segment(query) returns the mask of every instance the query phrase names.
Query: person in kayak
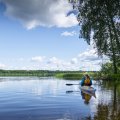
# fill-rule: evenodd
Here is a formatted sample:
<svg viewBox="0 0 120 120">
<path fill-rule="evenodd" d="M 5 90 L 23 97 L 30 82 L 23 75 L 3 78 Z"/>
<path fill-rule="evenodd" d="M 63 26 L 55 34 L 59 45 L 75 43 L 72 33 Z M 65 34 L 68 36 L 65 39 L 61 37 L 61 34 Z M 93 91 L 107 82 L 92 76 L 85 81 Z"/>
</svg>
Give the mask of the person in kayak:
<svg viewBox="0 0 120 120">
<path fill-rule="evenodd" d="M 89 76 L 90 75 L 86 74 L 85 75 L 82 79 L 80 85 L 83 86 L 91 86 L 92 85 L 92 81 Z"/>
</svg>

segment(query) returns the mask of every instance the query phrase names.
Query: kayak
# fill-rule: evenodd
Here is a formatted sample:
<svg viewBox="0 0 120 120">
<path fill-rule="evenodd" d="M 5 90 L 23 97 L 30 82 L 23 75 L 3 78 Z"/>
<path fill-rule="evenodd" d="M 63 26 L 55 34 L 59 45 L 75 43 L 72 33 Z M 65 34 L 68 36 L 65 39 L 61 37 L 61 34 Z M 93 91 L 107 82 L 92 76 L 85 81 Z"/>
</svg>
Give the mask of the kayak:
<svg viewBox="0 0 120 120">
<path fill-rule="evenodd" d="M 80 87 L 81 91 L 93 94 L 95 93 L 96 89 L 92 87 L 88 86 L 80 86 L 79 89 Z"/>
<path fill-rule="evenodd" d="M 92 87 L 88 86 L 82 86 L 79 84 L 65 84 L 69 86 L 74 85 L 79 85 L 79 89 L 81 90 L 82 93 L 83 92 L 92 96 L 96 97 L 95 93 L 96 89 Z M 81 91 L 66 91 L 66 93 L 76 92 L 80 92 Z"/>
<path fill-rule="evenodd" d="M 80 86 L 80 89 L 83 91 L 92 92 L 92 93 L 96 91 L 97 90 L 92 87 L 88 86 Z"/>
</svg>

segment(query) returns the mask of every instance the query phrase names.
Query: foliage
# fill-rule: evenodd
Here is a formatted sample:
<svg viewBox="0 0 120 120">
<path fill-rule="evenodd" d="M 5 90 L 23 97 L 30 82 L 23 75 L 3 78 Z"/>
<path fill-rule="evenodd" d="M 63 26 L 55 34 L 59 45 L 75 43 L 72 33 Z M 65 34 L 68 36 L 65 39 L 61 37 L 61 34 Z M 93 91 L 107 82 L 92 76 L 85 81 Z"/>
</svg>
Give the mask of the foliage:
<svg viewBox="0 0 120 120">
<path fill-rule="evenodd" d="M 79 0 L 69 0 L 70 3 L 72 3 L 74 7 L 72 8 L 76 8 L 79 12 L 78 16 L 78 20 L 80 24 L 81 28 L 80 32 L 80 36 L 84 38 L 87 42 L 89 45 L 91 41 L 91 40 L 93 40 L 95 48 L 97 49 L 99 55 L 103 55 L 102 54 L 109 56 L 112 59 L 113 63 L 114 73 L 117 73 L 117 56 L 120 57 L 120 21 L 119 23 L 120 15 L 120 1 L 118 0 Z M 91 38 L 93 34 L 93 39 L 92 39 Z M 76 7 L 75 5 L 76 2 Z"/>
<path fill-rule="evenodd" d="M 100 70 L 101 77 L 100 78 L 108 80 L 119 80 L 120 82 L 120 65 L 118 65 L 118 74 L 113 74 L 113 64 L 110 62 L 108 62 L 104 64 L 101 66 L 101 72 Z"/>
<path fill-rule="evenodd" d="M 104 64 L 102 64 L 101 68 L 101 72 L 105 74 L 109 74 L 113 73 L 113 67 L 112 63 L 108 62 Z"/>
<path fill-rule="evenodd" d="M 120 74 L 109 74 L 107 78 L 110 80 L 116 80 L 120 81 Z"/>
<path fill-rule="evenodd" d="M 101 68 L 101 72 L 104 74 L 113 74 L 113 66 L 112 62 L 108 62 L 104 64 L 102 64 Z M 118 65 L 118 73 L 120 73 L 120 64 L 116 64 Z"/>
</svg>

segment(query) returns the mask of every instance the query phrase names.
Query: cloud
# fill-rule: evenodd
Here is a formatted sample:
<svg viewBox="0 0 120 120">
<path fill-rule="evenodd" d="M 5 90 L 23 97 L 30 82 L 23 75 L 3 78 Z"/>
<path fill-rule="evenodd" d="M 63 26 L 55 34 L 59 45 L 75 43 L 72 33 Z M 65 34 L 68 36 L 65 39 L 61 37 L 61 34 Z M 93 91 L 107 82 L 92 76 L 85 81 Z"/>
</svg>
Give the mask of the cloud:
<svg viewBox="0 0 120 120">
<path fill-rule="evenodd" d="M 98 56 L 98 55 L 95 49 L 91 48 L 90 48 L 85 51 L 79 54 L 76 58 L 78 59 L 81 71 L 82 70 L 100 70 L 101 66 L 102 63 L 109 62 L 109 58 L 107 56 L 103 56 L 102 58 Z"/>
<path fill-rule="evenodd" d="M 37 57 L 33 57 L 32 56 L 31 61 L 36 62 L 43 62 L 43 61 L 45 58 L 45 56 L 35 56 Z"/>
<path fill-rule="evenodd" d="M 45 69 L 54 70 L 85 70 L 89 71 L 89 70 L 91 71 L 100 70 L 100 67 L 102 66 L 100 66 L 102 62 L 102 59 L 98 57 L 98 56 L 95 50 L 91 49 L 87 49 L 87 50 L 81 53 L 75 57 L 70 60 L 67 61 L 59 59 L 60 58 L 53 57 L 48 60 L 47 64 Z"/>
<path fill-rule="evenodd" d="M 73 70 L 71 66 L 72 65 L 71 62 L 62 60 L 58 58 L 54 57 L 53 57 L 49 59 L 46 66 L 46 69 L 53 70 Z"/>
<path fill-rule="evenodd" d="M 4 64 L 0 64 L 0 69 L 5 69 L 6 67 L 6 65 Z"/>
<path fill-rule="evenodd" d="M 53 57 L 49 59 L 47 63 L 49 64 L 53 64 L 57 65 L 62 63 L 62 60 L 59 59 L 55 57 Z"/>
<path fill-rule="evenodd" d="M 17 61 L 17 63 L 13 61 L 14 62 L 9 62 L 11 63 L 8 68 L 4 64 L 0 64 L 0 69 L 17 69 L 34 70 L 69 70 L 73 71 L 74 70 L 78 70 L 93 71 L 100 70 L 101 66 L 101 64 L 109 60 L 106 56 L 103 56 L 103 58 L 99 58 L 95 50 L 93 49 L 87 49 L 87 50 L 79 54 L 68 60 L 60 59 L 54 56 L 49 58 L 50 57 L 41 56 L 37 56 L 33 57 L 30 59 L 26 58 L 28 59 L 23 58 Z"/>
<path fill-rule="evenodd" d="M 68 17 L 67 13 L 72 10 L 72 5 L 70 4 L 65 0 L 31 0 L 1 0 L 5 5 L 6 6 L 5 15 L 13 18 L 18 20 L 22 22 L 27 29 L 31 29 L 36 27 L 38 26 L 53 27 L 51 26 L 62 27 L 69 27 L 74 26 L 78 24 L 76 17 L 74 14 L 70 14 Z"/>
<path fill-rule="evenodd" d="M 72 36 L 76 35 L 76 32 L 75 31 L 71 31 L 71 32 L 66 31 L 62 33 L 61 32 L 61 36 Z"/>
<path fill-rule="evenodd" d="M 84 52 L 79 54 L 78 57 L 80 60 L 89 61 L 93 61 L 91 62 L 102 59 L 100 58 L 99 58 L 95 49 L 88 49 Z"/>
<path fill-rule="evenodd" d="M 77 64 L 78 63 L 78 59 L 77 58 L 73 58 L 71 61 L 71 64 Z"/>
</svg>

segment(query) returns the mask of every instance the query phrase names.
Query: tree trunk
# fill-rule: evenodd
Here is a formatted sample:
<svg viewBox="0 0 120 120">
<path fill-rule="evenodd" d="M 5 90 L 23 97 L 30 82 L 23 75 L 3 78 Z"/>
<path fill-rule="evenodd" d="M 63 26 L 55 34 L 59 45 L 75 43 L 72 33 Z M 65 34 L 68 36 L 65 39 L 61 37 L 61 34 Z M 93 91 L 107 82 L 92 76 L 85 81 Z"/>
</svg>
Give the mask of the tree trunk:
<svg viewBox="0 0 120 120">
<path fill-rule="evenodd" d="M 120 44 L 118 36 L 114 23 L 111 15 L 110 16 L 110 12 L 109 15 L 111 22 L 114 33 L 116 42 L 117 44 L 118 52 L 120 55 Z"/>
<path fill-rule="evenodd" d="M 115 119 L 117 118 L 118 111 L 117 100 L 117 85 L 118 84 L 114 83 L 113 94 L 113 107 L 112 114 Z"/>
<path fill-rule="evenodd" d="M 112 19 L 112 17 L 109 9 L 111 9 L 109 8 L 111 6 L 109 5 L 109 0 L 108 1 L 106 1 L 107 13 L 108 16 L 107 16 L 107 21 L 108 21 L 108 29 L 109 29 L 109 34 L 110 34 L 110 44 L 111 44 L 111 49 L 112 49 L 112 60 L 113 60 L 114 74 L 117 74 L 117 64 L 116 63 L 118 62 L 116 61 L 116 53 L 115 53 L 116 51 L 115 52 L 114 37 L 113 36 L 115 36 L 116 44 L 117 44 L 118 49 L 119 49 L 119 41 L 117 36 L 117 33 L 116 30 L 114 28 L 115 26 L 114 26 L 114 23 Z M 114 34 L 112 34 L 112 30 L 113 30 Z M 112 26 L 113 29 L 111 29 L 111 27 L 110 26 Z M 111 24 L 112 24 L 112 25 Z M 118 51 L 119 51 L 119 50 Z"/>
<path fill-rule="evenodd" d="M 111 31 L 110 25 L 108 25 L 109 29 L 110 36 L 110 40 L 112 51 L 112 57 L 114 70 L 114 74 L 117 74 L 117 70 L 116 59 L 115 49 L 113 43 L 113 39 Z"/>
<path fill-rule="evenodd" d="M 107 13 L 110 20 L 109 22 L 111 23 L 112 29 L 114 33 L 114 36 L 118 50 L 119 55 L 120 53 L 120 42 L 118 36 L 119 33 L 117 31 L 115 27 L 114 20 L 113 22 L 113 17 L 111 13 L 110 6 L 111 6 L 109 2 L 109 0 L 106 1 Z"/>
</svg>

